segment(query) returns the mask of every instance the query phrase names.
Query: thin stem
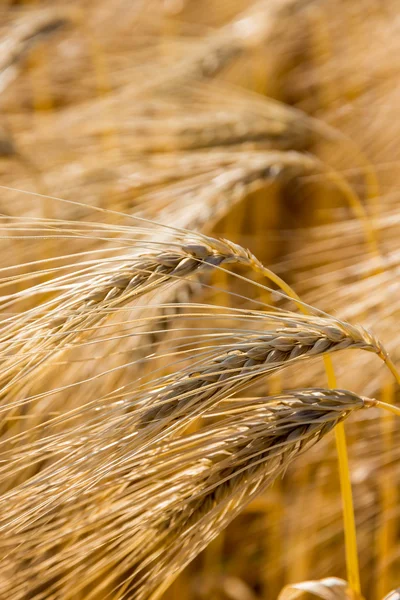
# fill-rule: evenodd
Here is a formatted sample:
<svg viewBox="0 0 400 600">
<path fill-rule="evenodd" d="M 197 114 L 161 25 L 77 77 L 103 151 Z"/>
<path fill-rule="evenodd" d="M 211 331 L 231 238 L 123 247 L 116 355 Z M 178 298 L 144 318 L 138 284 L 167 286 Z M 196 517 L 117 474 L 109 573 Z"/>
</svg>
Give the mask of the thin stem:
<svg viewBox="0 0 400 600">
<path fill-rule="evenodd" d="M 387 559 L 396 551 L 396 536 L 394 530 L 393 514 L 397 503 L 397 489 L 396 482 L 391 478 L 386 477 L 383 470 L 381 474 L 380 491 L 381 508 L 377 533 L 376 546 L 377 546 L 378 570 L 379 575 L 377 583 L 375 596 L 377 600 L 381 600 L 385 595 L 390 586 L 391 576 L 391 561 Z M 395 420 L 397 415 L 393 415 L 391 411 L 384 411 L 381 419 L 383 446 L 385 457 L 382 462 L 382 465 L 390 464 L 394 457 L 394 443 Z M 395 388 L 395 383 L 391 378 L 390 383 L 385 384 L 382 389 L 382 401 L 390 405 L 394 404 Z"/>
<path fill-rule="evenodd" d="M 343 513 L 347 578 L 350 586 L 353 591 L 360 595 L 361 591 L 357 545 L 355 517 L 349 466 L 346 438 L 344 423 L 339 423 L 335 428 L 335 436 L 338 461 Z M 331 356 L 327 355 L 323 357 L 327 375 L 329 387 L 333 389 L 337 388 L 337 383 Z"/>
<path fill-rule="evenodd" d="M 388 411 L 394 414 L 395 415 L 400 417 L 400 407 L 381 401 L 373 399 L 369 400 L 365 400 L 365 406 L 368 407 L 375 407 L 383 409 Z"/>
<path fill-rule="evenodd" d="M 400 374 L 393 362 L 391 358 L 387 355 L 380 353 L 379 355 L 380 357 L 385 363 L 395 378 L 397 383 L 400 385 Z"/>
<path fill-rule="evenodd" d="M 326 173 L 328 178 L 331 179 L 346 198 L 355 216 L 360 222 L 363 228 L 365 239 L 370 252 L 372 256 L 378 258 L 380 262 L 377 272 L 382 272 L 382 256 L 378 244 L 377 236 L 368 214 L 365 209 L 358 196 L 349 184 L 343 177 L 343 176 L 332 168 L 329 168 Z"/>
<path fill-rule="evenodd" d="M 352 589 L 356 595 L 361 595 L 361 590 L 357 547 L 355 518 L 350 475 L 345 431 L 343 423 L 339 423 L 335 428 L 336 446 L 337 451 L 343 513 L 347 578 Z M 262 266 L 262 272 L 291 298 L 296 301 L 298 307 L 303 314 L 310 314 L 310 312 L 293 289 L 283 280 L 268 269 Z M 337 387 L 336 382 L 336 378 L 332 361 L 330 355 L 323 356 L 329 387 L 333 389 Z"/>
<path fill-rule="evenodd" d="M 350 477 L 347 448 L 344 424 L 340 422 L 335 428 L 336 445 L 338 457 L 340 482 L 342 500 L 344 527 L 347 576 L 351 589 L 359 595 L 361 592 L 357 546 L 356 530 L 351 482 Z"/>
</svg>

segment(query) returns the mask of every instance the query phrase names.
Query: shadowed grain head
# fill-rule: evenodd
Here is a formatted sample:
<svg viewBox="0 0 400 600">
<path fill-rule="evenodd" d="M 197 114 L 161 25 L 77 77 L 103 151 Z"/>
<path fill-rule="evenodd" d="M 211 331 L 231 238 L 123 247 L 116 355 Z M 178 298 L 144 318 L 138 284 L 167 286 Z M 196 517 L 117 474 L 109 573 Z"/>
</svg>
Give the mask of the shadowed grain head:
<svg viewBox="0 0 400 600">
<path fill-rule="evenodd" d="M 0 524 L 0 546 L 5 556 L 1 592 L 14 600 L 30 598 L 76 598 L 82 593 L 88 599 L 107 591 L 117 597 L 149 598 L 153 591 L 158 598 L 165 585 L 223 529 L 247 503 L 283 472 L 294 458 L 316 442 L 351 412 L 364 407 L 364 399 L 347 391 L 312 389 L 292 392 L 269 398 L 224 401 L 206 415 L 206 425 L 200 432 L 155 441 L 149 446 L 139 449 L 134 435 L 121 438 L 117 446 L 99 448 L 96 454 L 88 454 L 83 462 L 76 460 L 54 464 L 2 497 L 2 502 L 13 508 L 4 512 Z M 93 474 L 94 462 L 98 463 L 97 476 L 89 483 L 86 468 Z M 106 473 L 111 458 L 114 465 L 112 475 Z"/>
</svg>

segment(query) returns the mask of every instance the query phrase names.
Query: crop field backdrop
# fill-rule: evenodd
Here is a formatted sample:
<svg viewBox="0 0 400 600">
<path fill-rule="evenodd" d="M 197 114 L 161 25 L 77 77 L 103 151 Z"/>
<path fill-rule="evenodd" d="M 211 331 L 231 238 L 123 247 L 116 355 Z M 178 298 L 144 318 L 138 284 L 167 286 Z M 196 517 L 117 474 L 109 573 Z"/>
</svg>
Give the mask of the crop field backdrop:
<svg viewBox="0 0 400 600">
<path fill-rule="evenodd" d="M 393 0 L 1 0 L 0 5 L 0 600 L 400 600 L 400 313 L 400 2 Z"/>
</svg>

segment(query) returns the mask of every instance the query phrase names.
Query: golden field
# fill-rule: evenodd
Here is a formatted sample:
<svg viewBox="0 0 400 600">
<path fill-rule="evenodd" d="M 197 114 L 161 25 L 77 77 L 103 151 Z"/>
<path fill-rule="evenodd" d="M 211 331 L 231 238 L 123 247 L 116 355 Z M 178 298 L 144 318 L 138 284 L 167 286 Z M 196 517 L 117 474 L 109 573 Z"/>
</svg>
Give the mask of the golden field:
<svg viewBox="0 0 400 600">
<path fill-rule="evenodd" d="M 400 586 L 398 414 L 400 353 L 398 348 L 399 252 L 398 100 L 400 67 L 398 2 L 327 0 L 129 0 L 4 1 L 0 7 L 0 138 L 1 297 L 0 599 L 9 600 L 182 600 L 369 600 L 398 599 Z"/>
</svg>

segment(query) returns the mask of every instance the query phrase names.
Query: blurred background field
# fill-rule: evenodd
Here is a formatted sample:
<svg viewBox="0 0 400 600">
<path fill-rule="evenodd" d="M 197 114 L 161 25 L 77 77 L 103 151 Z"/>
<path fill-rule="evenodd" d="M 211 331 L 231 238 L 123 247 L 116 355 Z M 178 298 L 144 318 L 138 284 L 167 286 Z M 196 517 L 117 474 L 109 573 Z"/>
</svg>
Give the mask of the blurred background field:
<svg viewBox="0 0 400 600">
<path fill-rule="evenodd" d="M 374 329 L 399 365 L 399 194 L 400 6 L 397 0 L 259 0 L 138 0 L 2 1 L 0 8 L 0 210 L 4 224 L 15 217 L 61 219 L 83 223 L 131 224 L 128 215 L 137 215 L 166 224 L 228 238 L 250 249 L 261 261 L 291 284 L 304 300 L 336 316 Z M 248 506 L 178 577 L 164 596 L 165 600 L 273 600 L 286 584 L 332 576 L 346 579 L 341 499 L 333 435 L 291 465 L 284 478 Z M 356 515 L 362 588 L 366 600 L 380 600 L 400 583 L 400 551 L 398 423 L 373 410 L 359 413 L 346 424 Z M 347 352 L 334 359 L 340 387 L 395 403 L 398 392 L 374 355 Z M 63 241 L 27 238 L 1 240 L 1 267 L 27 262 L 33 255 L 45 261 L 66 253 Z M 254 388 L 258 394 L 300 386 L 325 386 L 325 373 L 317 362 L 308 371 L 294 368 Z M 199 294 L 203 301 L 229 305 L 242 302 L 226 293 L 251 295 L 245 284 L 219 273 Z M 79 254 L 99 243 L 89 239 L 71 240 L 67 252 Z M 85 373 L 105 371 L 122 359 L 104 358 L 95 365 L 85 364 Z M 59 376 L 64 383 L 78 378 L 72 368 Z M 120 383 L 109 377 L 102 385 L 112 387 Z M 53 385 L 43 380 L 31 386 Z M 268 298 L 279 305 L 279 296 Z"/>
</svg>

